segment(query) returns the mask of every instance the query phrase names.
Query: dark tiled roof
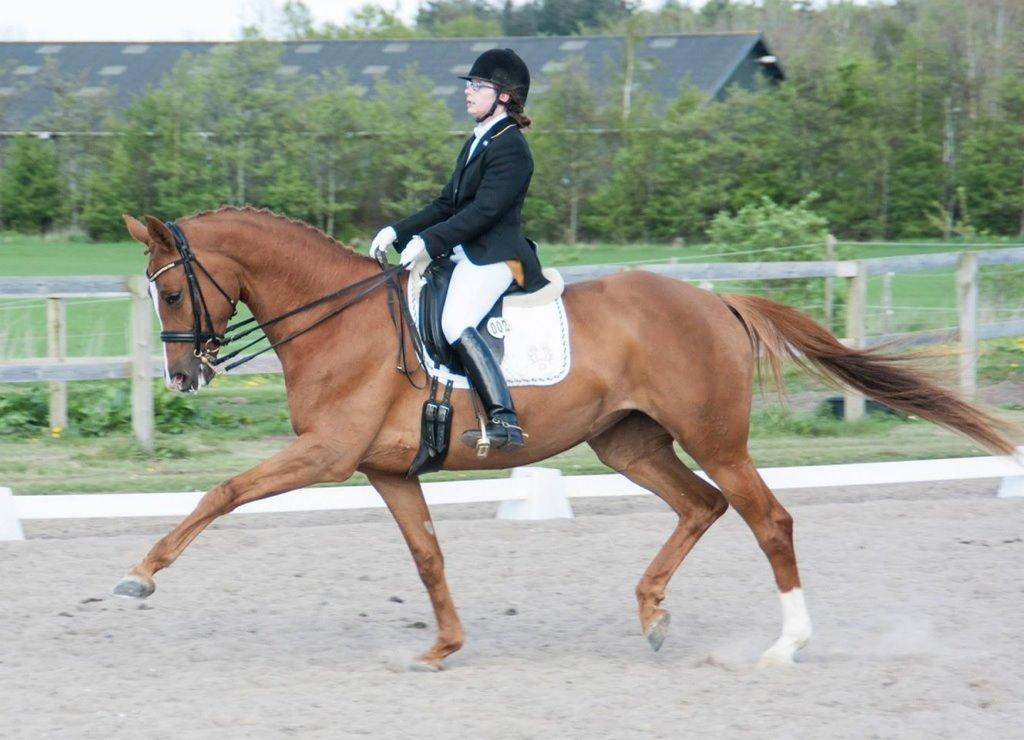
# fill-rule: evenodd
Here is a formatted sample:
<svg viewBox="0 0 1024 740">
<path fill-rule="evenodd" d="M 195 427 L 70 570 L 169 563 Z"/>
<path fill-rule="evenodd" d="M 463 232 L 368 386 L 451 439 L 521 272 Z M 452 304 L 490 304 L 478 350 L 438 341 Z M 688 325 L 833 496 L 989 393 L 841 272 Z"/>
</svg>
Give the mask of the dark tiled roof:
<svg viewBox="0 0 1024 740">
<path fill-rule="evenodd" d="M 587 64 L 598 91 L 609 88 L 621 68 L 626 40 L 613 36 L 462 39 L 353 40 L 284 42 L 279 75 L 313 73 L 326 68 L 344 68 L 351 82 L 371 90 L 378 75 L 397 81 L 408 66 L 415 64 L 419 72 L 433 82 L 432 94 L 446 103 L 458 118 L 465 112 L 458 74 L 463 73 L 481 51 L 496 47 L 512 47 L 525 59 L 534 77 L 531 93 L 544 94 L 547 73 L 571 57 L 580 57 Z M 109 88 L 116 105 L 123 106 L 146 86 L 158 84 L 186 52 L 198 56 L 219 44 L 191 42 L 70 42 L 66 43 L 0 42 L 0 97 L 0 109 L 7 109 L 3 129 L 25 128 L 50 105 L 52 98 L 42 81 L 46 64 L 54 65 L 60 76 L 77 86 L 79 94 L 90 95 Z M 741 34 L 663 35 L 643 37 L 637 43 L 637 86 L 663 101 L 674 98 L 682 81 L 688 78 L 708 97 L 718 96 L 729 83 L 749 84 L 752 75 L 740 72 L 752 65 L 770 77 L 781 78 L 780 66 L 756 61 L 769 53 L 760 34 Z"/>
</svg>

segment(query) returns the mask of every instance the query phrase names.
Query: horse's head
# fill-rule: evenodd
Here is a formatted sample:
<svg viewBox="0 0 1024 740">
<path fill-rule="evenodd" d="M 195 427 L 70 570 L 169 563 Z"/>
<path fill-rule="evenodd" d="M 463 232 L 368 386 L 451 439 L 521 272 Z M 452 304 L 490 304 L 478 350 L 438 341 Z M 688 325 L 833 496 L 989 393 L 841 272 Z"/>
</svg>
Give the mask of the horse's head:
<svg viewBox="0 0 1024 740">
<path fill-rule="evenodd" d="M 210 382 L 215 373 L 208 362 L 215 358 L 227 324 L 233 314 L 238 297 L 237 280 L 231 279 L 228 260 L 203 247 L 201 233 L 189 233 L 199 244 L 192 243 L 192 239 L 177 238 L 169 225 L 152 216 L 145 216 L 145 223 L 125 214 L 124 221 L 132 237 L 147 246 L 148 263 L 146 270 L 150 292 L 161 326 L 165 360 L 165 381 L 172 390 L 191 392 Z"/>
</svg>

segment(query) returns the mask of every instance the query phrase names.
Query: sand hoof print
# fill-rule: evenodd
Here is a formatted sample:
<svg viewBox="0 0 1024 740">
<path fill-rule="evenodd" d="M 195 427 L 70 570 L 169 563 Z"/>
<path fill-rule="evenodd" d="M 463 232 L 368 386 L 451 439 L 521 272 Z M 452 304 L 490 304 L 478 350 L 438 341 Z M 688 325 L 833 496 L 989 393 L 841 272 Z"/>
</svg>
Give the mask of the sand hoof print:
<svg viewBox="0 0 1024 740">
<path fill-rule="evenodd" d="M 441 665 L 437 665 L 425 661 L 417 660 L 410 663 L 408 667 L 409 671 L 414 672 L 419 672 L 434 673 L 441 672 L 443 669 Z"/>
</svg>

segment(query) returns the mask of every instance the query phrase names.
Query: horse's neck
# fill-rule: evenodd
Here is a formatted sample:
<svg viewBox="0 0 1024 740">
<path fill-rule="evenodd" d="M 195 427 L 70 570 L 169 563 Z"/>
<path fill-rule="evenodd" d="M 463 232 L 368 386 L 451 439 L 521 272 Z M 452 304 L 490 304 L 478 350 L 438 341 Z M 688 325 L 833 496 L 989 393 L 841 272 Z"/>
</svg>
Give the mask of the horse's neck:
<svg viewBox="0 0 1024 740">
<path fill-rule="evenodd" d="M 373 274 L 376 268 L 373 262 L 298 227 L 272 224 L 270 229 L 259 225 L 235 231 L 221 243 L 241 268 L 242 298 L 258 322 L 264 323 Z M 271 343 L 279 342 L 295 332 L 309 326 L 337 303 L 333 302 L 326 305 L 315 307 L 267 327 L 264 331 Z M 287 357 L 306 343 L 300 337 L 281 346 L 278 353 L 287 370 Z"/>
</svg>

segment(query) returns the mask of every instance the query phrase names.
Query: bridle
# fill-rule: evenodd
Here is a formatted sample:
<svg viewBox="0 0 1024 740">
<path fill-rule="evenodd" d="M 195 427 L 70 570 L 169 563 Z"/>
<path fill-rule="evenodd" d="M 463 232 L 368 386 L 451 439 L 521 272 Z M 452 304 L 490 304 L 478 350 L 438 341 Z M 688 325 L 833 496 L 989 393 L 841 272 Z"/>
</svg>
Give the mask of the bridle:
<svg viewBox="0 0 1024 740">
<path fill-rule="evenodd" d="M 164 343 L 179 342 L 191 342 L 194 347 L 194 354 L 201 358 L 215 354 L 221 345 L 225 344 L 225 335 L 216 332 L 208 307 L 196 277 L 195 267 L 199 268 L 213 284 L 229 304 L 232 310 L 229 319 L 233 318 L 237 310 L 237 300 L 231 298 L 215 279 L 195 257 L 180 227 L 173 221 L 164 222 L 174 237 L 179 258 L 159 268 L 151 276 L 147 271 L 146 276 L 151 286 L 164 273 L 180 265 L 184 271 L 190 298 L 193 317 L 193 331 L 161 331 L 160 338 Z M 203 321 L 204 317 L 208 329 L 203 331 Z"/>
<path fill-rule="evenodd" d="M 225 373 L 308 332 L 369 295 L 382 285 L 387 284 L 389 313 L 398 334 L 399 343 L 397 368 L 413 385 L 412 376 L 419 368 L 409 369 L 405 350 L 405 333 L 408 329 L 416 357 L 422 366 L 422 343 L 411 317 L 399 279 L 405 265 L 389 265 L 385 256 L 378 260 L 382 272 L 358 281 L 263 322 L 259 322 L 253 317 L 228 325 L 223 333 L 217 332 L 196 275 L 196 267 L 210 280 L 231 307 L 230 322 L 237 310 L 238 299 L 232 299 L 216 280 L 194 255 L 183 232 L 175 222 L 167 220 L 166 225 L 174 238 L 179 258 L 145 275 L 151 285 L 164 273 L 180 265 L 184 270 L 192 307 L 193 327 L 191 331 L 161 331 L 160 338 L 164 343 L 193 343 L 193 354 L 214 373 Z M 233 358 L 266 338 L 262 335 L 223 356 L 219 354 L 220 349 L 290 317 L 337 299 L 348 298 L 343 303 L 310 324 L 259 350 L 239 359 Z"/>
</svg>

